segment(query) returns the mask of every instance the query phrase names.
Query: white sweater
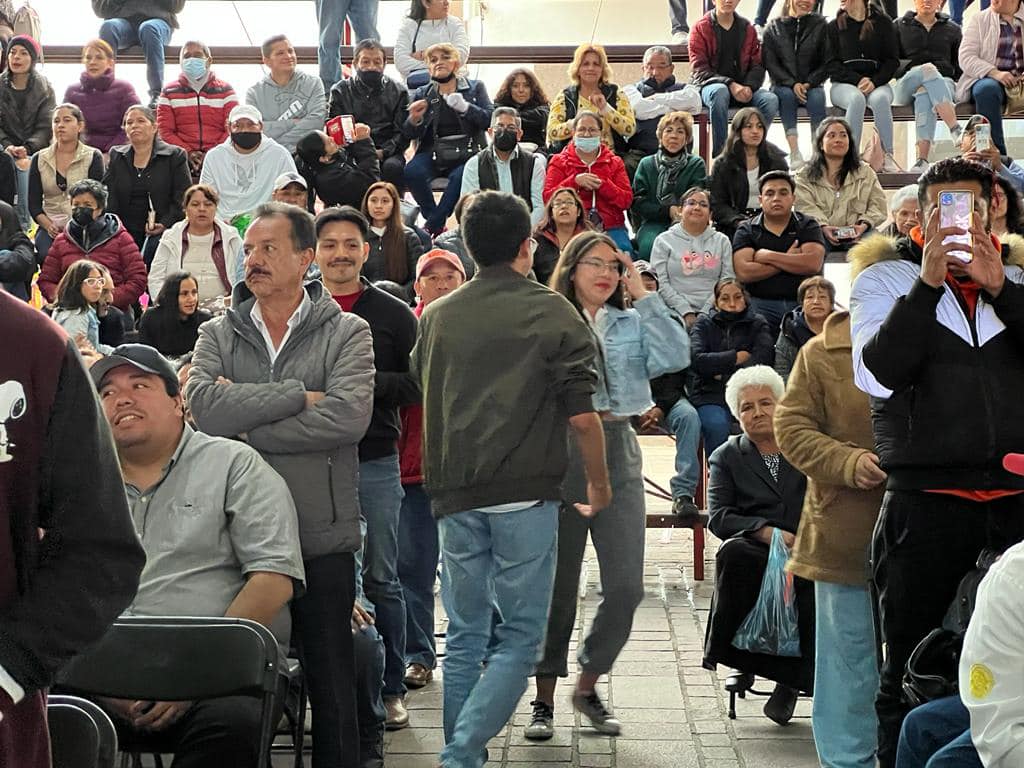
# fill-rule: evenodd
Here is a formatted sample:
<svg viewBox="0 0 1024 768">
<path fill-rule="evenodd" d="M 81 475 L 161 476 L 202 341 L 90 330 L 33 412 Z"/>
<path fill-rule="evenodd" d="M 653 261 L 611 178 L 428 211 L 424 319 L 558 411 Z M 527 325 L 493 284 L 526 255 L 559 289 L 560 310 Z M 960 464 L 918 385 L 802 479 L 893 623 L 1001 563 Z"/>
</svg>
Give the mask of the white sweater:
<svg viewBox="0 0 1024 768">
<path fill-rule="evenodd" d="M 470 51 L 469 37 L 462 20 L 455 16 L 449 15 L 445 19 L 417 21 L 407 17 L 402 20 L 394 46 L 395 65 L 405 79 L 414 71 L 427 69 L 425 63 L 412 57 L 411 53 L 423 51 L 431 45 L 444 42 L 451 43 L 459 51 L 461 64 L 465 66 L 468 62 Z"/>
</svg>

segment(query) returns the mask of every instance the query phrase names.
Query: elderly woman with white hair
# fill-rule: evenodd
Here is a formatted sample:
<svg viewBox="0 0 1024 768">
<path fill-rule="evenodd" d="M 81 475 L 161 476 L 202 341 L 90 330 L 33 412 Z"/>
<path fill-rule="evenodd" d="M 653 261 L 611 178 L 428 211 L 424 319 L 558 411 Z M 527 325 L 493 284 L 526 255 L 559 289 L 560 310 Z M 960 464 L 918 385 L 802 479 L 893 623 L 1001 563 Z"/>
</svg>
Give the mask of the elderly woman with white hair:
<svg viewBox="0 0 1024 768">
<path fill-rule="evenodd" d="M 918 198 L 919 188 L 917 182 L 903 187 L 894 193 L 889 203 L 889 214 L 891 222 L 882 230 L 882 234 L 892 237 L 907 236 L 914 227 L 920 226 L 920 206 Z"/>
<path fill-rule="evenodd" d="M 715 590 L 706 632 L 703 666 L 713 671 L 720 662 L 737 670 L 726 679 L 726 690 L 740 692 L 753 688 L 755 674 L 777 683 L 763 710 L 766 716 L 783 726 L 791 719 L 799 692 L 813 692 L 814 668 L 814 602 L 812 582 L 794 577 L 801 656 L 783 657 L 737 649 L 732 642 L 740 626 L 756 604 L 768 559 L 769 546 L 775 529 L 779 529 L 788 548 L 793 545 L 800 520 L 807 479 L 784 458 L 775 438 L 773 419 L 775 409 L 785 390 L 782 378 L 769 366 L 757 365 L 735 372 L 726 386 L 726 402 L 742 428 L 742 434 L 730 438 L 711 455 L 708 495 L 709 529 L 723 541 L 716 555 Z"/>
</svg>

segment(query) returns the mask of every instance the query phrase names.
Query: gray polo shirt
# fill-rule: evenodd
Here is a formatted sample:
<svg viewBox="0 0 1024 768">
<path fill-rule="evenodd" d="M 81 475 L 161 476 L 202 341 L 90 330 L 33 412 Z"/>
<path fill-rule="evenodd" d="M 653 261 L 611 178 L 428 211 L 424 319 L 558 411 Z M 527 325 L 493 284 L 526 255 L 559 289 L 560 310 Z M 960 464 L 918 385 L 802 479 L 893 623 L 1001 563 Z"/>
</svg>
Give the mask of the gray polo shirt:
<svg viewBox="0 0 1024 768">
<path fill-rule="evenodd" d="M 159 482 L 145 491 L 125 483 L 133 520 L 147 557 L 136 598 L 126 613 L 153 616 L 222 616 L 244 586 L 249 572 L 273 572 L 293 577 L 296 597 L 302 592 L 304 580 L 296 513 L 289 490 L 281 477 L 249 445 L 228 439 L 208 436 L 185 425 L 182 437 Z M 270 626 L 283 651 L 287 652 L 291 629 L 290 612 L 285 607 Z"/>
</svg>

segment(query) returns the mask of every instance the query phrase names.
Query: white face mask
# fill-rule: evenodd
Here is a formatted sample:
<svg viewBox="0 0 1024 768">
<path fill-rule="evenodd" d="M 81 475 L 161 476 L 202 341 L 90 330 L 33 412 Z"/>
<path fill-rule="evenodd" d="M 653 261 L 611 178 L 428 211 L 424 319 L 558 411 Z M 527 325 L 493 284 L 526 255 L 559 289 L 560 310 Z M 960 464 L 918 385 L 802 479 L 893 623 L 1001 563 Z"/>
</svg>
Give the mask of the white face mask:
<svg viewBox="0 0 1024 768">
<path fill-rule="evenodd" d="M 382 237 L 386 231 L 386 227 L 371 226 L 370 229 L 376 234 L 380 237 Z"/>
</svg>

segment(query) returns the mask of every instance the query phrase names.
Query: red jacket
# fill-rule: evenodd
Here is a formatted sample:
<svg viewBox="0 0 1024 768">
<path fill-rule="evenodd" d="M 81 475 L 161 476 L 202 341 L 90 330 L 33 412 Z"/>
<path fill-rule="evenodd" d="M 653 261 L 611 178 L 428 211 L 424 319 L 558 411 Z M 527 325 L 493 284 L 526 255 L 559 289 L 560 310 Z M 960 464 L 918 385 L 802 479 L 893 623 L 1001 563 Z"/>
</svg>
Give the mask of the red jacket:
<svg viewBox="0 0 1024 768">
<path fill-rule="evenodd" d="M 546 202 L 557 189 L 564 188 L 576 189 L 586 207 L 596 207 L 606 230 L 625 226 L 625 211 L 632 205 L 633 193 L 623 161 L 611 150 L 602 144 L 600 155 L 589 168 L 576 154 L 575 145 L 570 141 L 564 150 L 550 158 L 546 174 L 543 197 Z M 603 183 L 596 191 L 585 190 L 575 183 L 575 175 L 586 172 L 593 173 L 602 179 Z"/>
<path fill-rule="evenodd" d="M 56 299 L 57 285 L 68 268 L 78 259 L 87 259 L 100 263 L 109 270 L 114 284 L 114 305 L 122 310 L 128 310 L 147 288 L 147 270 L 139 250 L 133 239 L 114 214 L 107 213 L 91 224 L 87 233 L 73 221 L 54 240 L 43 264 L 38 281 L 39 288 L 48 301 L 52 302 Z"/>
<path fill-rule="evenodd" d="M 211 72 L 209 78 L 198 93 L 191 88 L 184 74 L 180 75 L 178 81 L 165 86 L 158 100 L 157 123 L 160 137 L 167 143 L 183 147 L 186 151 L 201 150 L 205 151 L 225 141 L 228 136 L 227 119 L 232 108 L 238 105 L 239 101 L 232 87 L 219 79 Z"/>
<path fill-rule="evenodd" d="M 733 80 L 719 74 L 718 44 L 719 36 L 723 31 L 717 20 L 716 12 L 712 10 L 699 19 L 692 28 L 689 40 L 689 59 L 691 66 L 691 82 L 698 86 L 703 86 L 719 83 L 729 84 Z M 737 81 L 753 90 L 761 89 L 765 76 L 765 70 L 761 57 L 761 47 L 753 24 L 736 14 L 734 24 L 745 30 L 744 42 L 741 49 L 739 64 L 740 76 Z"/>
<path fill-rule="evenodd" d="M 406 485 L 421 484 L 423 480 L 422 465 L 422 430 L 423 408 L 421 404 L 403 406 L 400 410 L 401 430 L 398 444 L 400 459 L 401 484 Z M 414 309 L 414 313 L 419 319 L 425 306 L 420 302 Z"/>
</svg>

